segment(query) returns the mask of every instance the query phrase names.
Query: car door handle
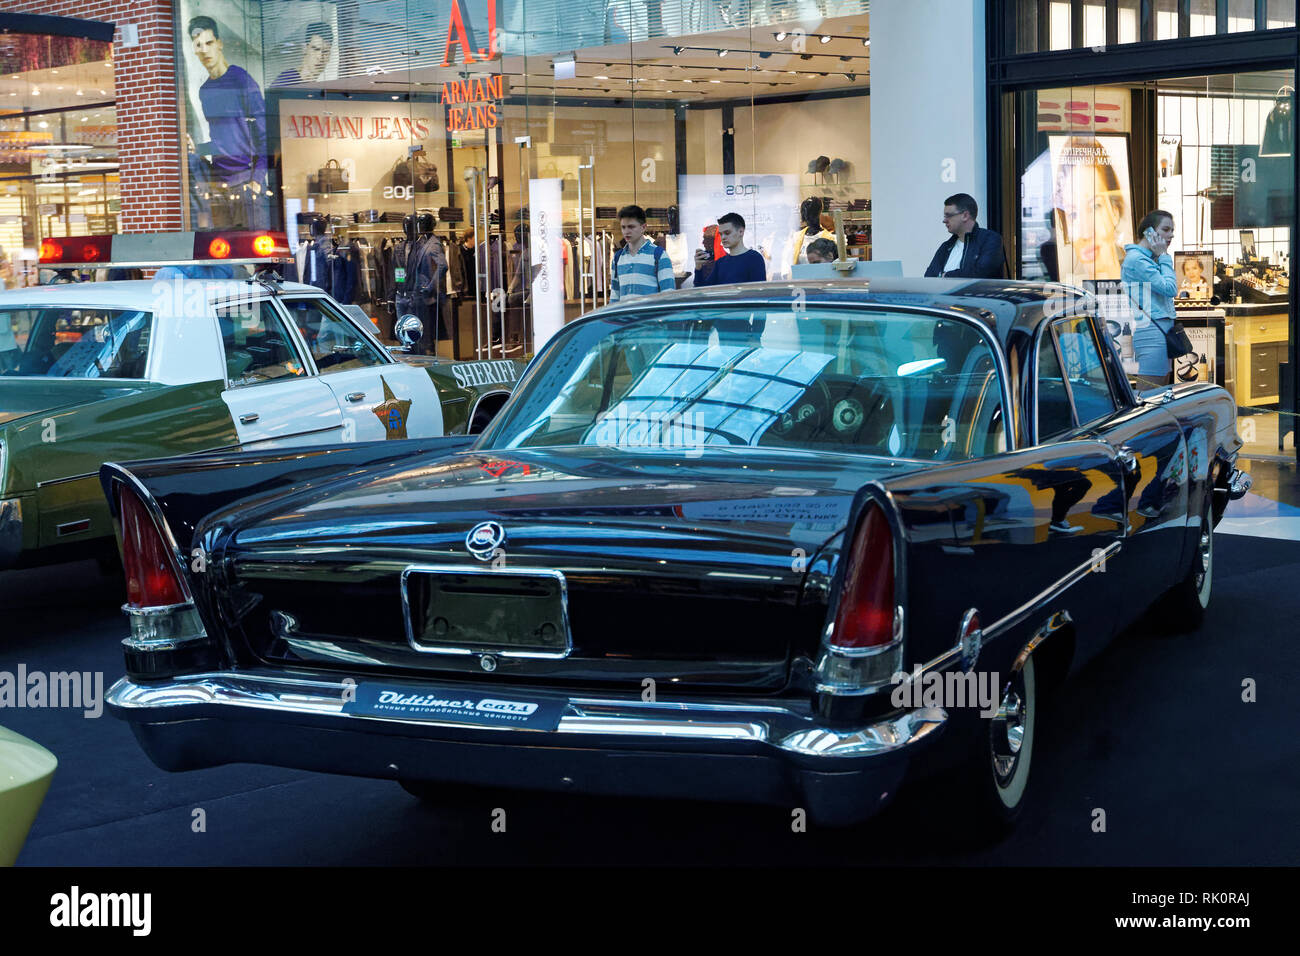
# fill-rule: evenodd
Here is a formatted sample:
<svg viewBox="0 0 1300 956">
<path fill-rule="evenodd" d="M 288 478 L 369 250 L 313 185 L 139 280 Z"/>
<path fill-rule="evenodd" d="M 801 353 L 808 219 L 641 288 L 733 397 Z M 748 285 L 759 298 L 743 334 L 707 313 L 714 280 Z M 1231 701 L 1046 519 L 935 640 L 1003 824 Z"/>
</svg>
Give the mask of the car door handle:
<svg viewBox="0 0 1300 956">
<path fill-rule="evenodd" d="M 355 403 L 364 400 L 366 396 L 364 392 L 352 392 L 354 393 L 349 393 L 345 396 L 347 401 Z"/>
<path fill-rule="evenodd" d="M 260 417 L 259 413 L 249 413 L 240 415 L 240 424 L 250 424 L 258 421 Z"/>
<path fill-rule="evenodd" d="M 1137 455 L 1135 451 L 1127 446 L 1119 446 L 1116 450 L 1118 459 L 1121 463 L 1126 471 L 1132 474 L 1136 474 L 1139 470 L 1139 464 Z"/>
</svg>

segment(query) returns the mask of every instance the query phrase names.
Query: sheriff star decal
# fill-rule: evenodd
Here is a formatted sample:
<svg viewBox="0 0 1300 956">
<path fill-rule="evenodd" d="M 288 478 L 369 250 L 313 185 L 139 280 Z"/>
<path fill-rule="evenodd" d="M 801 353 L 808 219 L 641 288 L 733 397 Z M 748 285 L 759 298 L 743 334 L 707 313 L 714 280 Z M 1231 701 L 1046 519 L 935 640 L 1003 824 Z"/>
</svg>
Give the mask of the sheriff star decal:
<svg viewBox="0 0 1300 956">
<path fill-rule="evenodd" d="M 384 397 L 384 401 L 371 409 L 385 427 L 385 439 L 407 439 L 408 412 L 412 404 L 410 400 L 399 400 L 381 374 Z"/>
</svg>

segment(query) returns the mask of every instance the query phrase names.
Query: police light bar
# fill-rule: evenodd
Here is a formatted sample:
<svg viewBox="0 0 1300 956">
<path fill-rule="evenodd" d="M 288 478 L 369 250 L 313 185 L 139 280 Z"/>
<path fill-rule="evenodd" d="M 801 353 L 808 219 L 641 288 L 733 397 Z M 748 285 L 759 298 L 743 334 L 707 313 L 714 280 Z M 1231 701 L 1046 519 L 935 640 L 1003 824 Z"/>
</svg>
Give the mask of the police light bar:
<svg viewBox="0 0 1300 956">
<path fill-rule="evenodd" d="M 170 265 L 174 266 L 227 264 L 231 265 L 264 264 L 292 261 L 285 233 L 265 230 L 228 230 L 221 231 L 138 234 L 120 234 L 46 239 L 41 242 L 38 261 L 41 266 L 73 268 L 78 267 L 154 268 Z"/>
</svg>

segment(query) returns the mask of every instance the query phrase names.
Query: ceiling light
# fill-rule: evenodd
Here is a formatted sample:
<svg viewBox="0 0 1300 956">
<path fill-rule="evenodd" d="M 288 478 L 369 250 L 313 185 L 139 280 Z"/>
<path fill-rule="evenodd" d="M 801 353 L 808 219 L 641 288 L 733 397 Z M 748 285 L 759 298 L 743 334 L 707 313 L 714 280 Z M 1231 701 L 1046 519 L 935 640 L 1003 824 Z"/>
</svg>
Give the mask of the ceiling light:
<svg viewBox="0 0 1300 956">
<path fill-rule="evenodd" d="M 55 76 L 59 75 L 59 71 L 57 70 L 53 70 L 51 74 Z"/>
<path fill-rule="evenodd" d="M 779 42 L 785 40 L 788 34 L 787 31 L 780 31 L 775 34 L 775 39 Z"/>
<path fill-rule="evenodd" d="M 820 35 L 820 42 L 824 44 L 829 43 L 832 38 L 830 35 Z"/>
<path fill-rule="evenodd" d="M 80 89 L 79 88 L 76 92 L 77 97 L 78 96 L 84 96 L 84 91 Z"/>
<path fill-rule="evenodd" d="M 610 78 L 606 75 L 597 75 L 593 77 L 595 80 L 604 81 L 608 80 Z"/>
<path fill-rule="evenodd" d="M 716 79 L 710 79 L 709 82 L 713 84 L 719 84 L 723 81 Z"/>
<path fill-rule="evenodd" d="M 32 95 L 35 96 L 39 96 L 41 91 L 37 88 L 33 88 L 32 91 Z"/>
<path fill-rule="evenodd" d="M 723 57 L 728 56 L 729 50 L 725 49 L 718 50 L 718 57 Z"/>
<path fill-rule="evenodd" d="M 674 56 L 680 56 L 682 53 L 684 48 L 679 46 L 672 47 Z"/>
<path fill-rule="evenodd" d="M 870 38 L 866 38 L 863 42 L 864 47 L 869 47 L 871 43 L 871 42 Z"/>
<path fill-rule="evenodd" d="M 48 124 L 45 120 L 38 123 L 39 128 L 44 129 L 48 129 Z"/>
<path fill-rule="evenodd" d="M 684 83 L 691 84 L 695 81 L 694 80 L 689 78 L 683 78 L 682 82 Z"/>
</svg>

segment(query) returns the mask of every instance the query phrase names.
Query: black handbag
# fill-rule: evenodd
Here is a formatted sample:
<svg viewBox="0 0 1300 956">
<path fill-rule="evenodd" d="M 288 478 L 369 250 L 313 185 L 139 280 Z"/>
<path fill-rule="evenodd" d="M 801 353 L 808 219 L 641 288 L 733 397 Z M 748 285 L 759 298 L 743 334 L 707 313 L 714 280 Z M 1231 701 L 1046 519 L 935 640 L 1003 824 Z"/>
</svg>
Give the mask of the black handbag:
<svg viewBox="0 0 1300 956">
<path fill-rule="evenodd" d="M 348 191 L 346 172 L 335 159 L 329 159 L 326 165 L 318 170 L 319 193 L 339 193 Z"/>
<path fill-rule="evenodd" d="M 416 191 L 423 192 L 430 192 L 437 191 L 439 187 L 439 180 L 437 166 L 426 158 L 425 153 L 421 150 L 413 155 L 414 175 L 414 186 Z"/>
<path fill-rule="evenodd" d="M 1175 319 L 1167 332 L 1156 323 L 1158 327 L 1166 339 L 1167 357 L 1174 359 L 1195 351 L 1195 347 L 1191 341 L 1184 326 Z"/>
</svg>

